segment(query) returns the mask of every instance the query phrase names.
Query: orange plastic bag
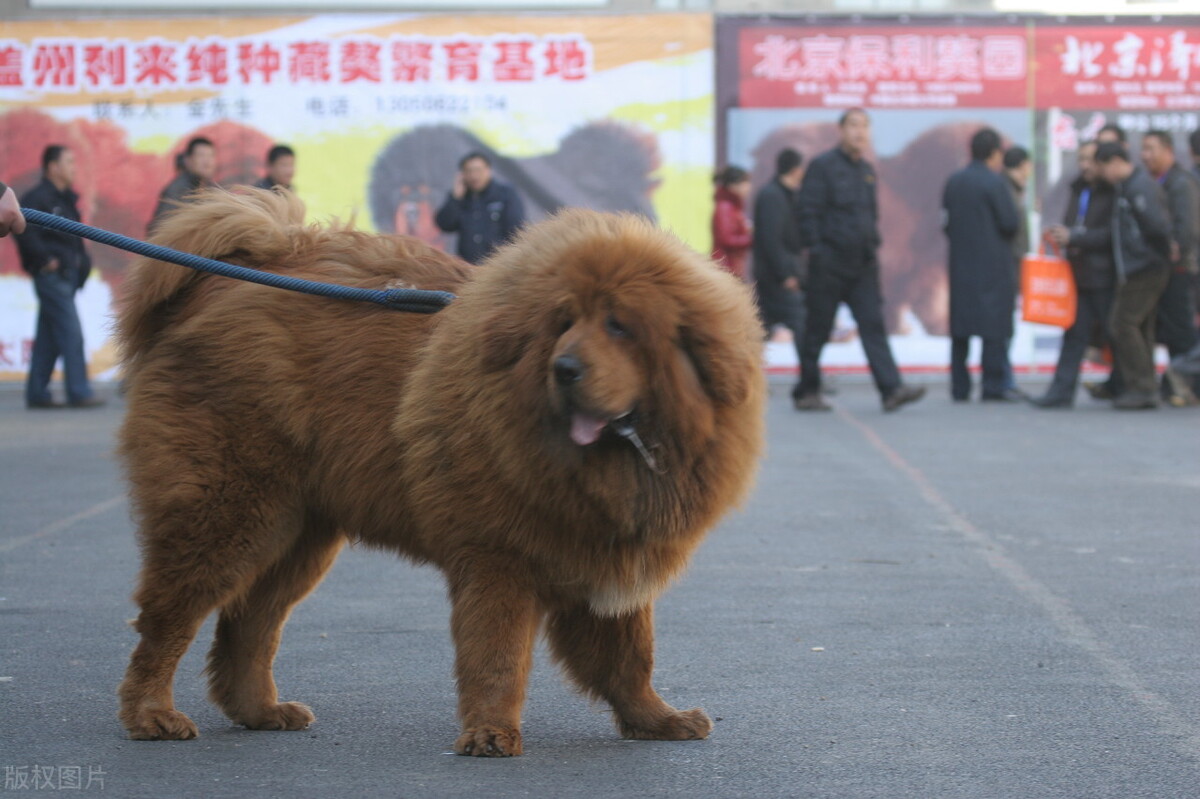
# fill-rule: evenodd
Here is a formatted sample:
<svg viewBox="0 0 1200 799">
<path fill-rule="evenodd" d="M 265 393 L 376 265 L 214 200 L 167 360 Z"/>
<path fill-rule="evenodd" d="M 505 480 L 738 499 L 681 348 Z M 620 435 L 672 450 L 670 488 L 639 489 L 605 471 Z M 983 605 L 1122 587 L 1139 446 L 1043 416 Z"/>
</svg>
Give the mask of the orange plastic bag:
<svg viewBox="0 0 1200 799">
<path fill-rule="evenodd" d="M 1047 239 L 1043 239 L 1042 251 L 1035 255 L 1027 255 L 1021 261 L 1022 320 L 1068 329 L 1074 323 L 1077 311 L 1077 295 L 1072 271 L 1068 262 L 1059 255 L 1057 247 Z M 1046 254 L 1047 243 L 1054 249 L 1054 255 Z"/>
</svg>

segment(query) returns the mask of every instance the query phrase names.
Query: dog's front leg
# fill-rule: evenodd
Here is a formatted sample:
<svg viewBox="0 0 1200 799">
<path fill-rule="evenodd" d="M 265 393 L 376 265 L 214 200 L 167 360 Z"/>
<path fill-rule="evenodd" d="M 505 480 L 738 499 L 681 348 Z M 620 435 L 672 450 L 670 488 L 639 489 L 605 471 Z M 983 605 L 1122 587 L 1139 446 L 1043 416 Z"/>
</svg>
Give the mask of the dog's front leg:
<svg viewBox="0 0 1200 799">
<path fill-rule="evenodd" d="M 553 653 L 580 688 L 592 696 L 607 701 L 615 712 L 617 725 L 624 738 L 666 740 L 704 739 L 712 731 L 712 722 L 702 709 L 680 711 L 667 704 L 652 687 L 654 635 L 652 607 L 648 605 L 629 613 L 617 616 L 601 616 L 587 606 L 582 605 L 550 614 L 547 633 Z"/>
<path fill-rule="evenodd" d="M 452 609 L 451 627 L 456 650 L 456 671 L 462 732 L 454 745 L 457 754 L 488 757 L 504 757 L 522 754 L 520 722 L 540 614 L 528 569 L 516 559 L 494 553 L 476 552 L 460 559 L 449 574 Z"/>
</svg>

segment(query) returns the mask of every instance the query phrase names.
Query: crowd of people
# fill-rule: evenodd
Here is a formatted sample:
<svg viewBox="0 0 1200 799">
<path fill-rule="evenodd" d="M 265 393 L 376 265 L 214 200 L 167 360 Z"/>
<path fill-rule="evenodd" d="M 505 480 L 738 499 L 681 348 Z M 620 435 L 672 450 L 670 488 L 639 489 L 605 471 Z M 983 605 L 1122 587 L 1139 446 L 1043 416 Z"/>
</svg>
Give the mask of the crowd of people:
<svg viewBox="0 0 1200 799">
<path fill-rule="evenodd" d="M 106 401 L 95 394 L 88 376 L 82 325 L 74 297 L 91 274 L 91 260 L 83 240 L 73 235 L 27 223 L 21 208 L 35 210 L 80 222 L 78 196 L 73 188 L 76 170 L 75 152 L 63 145 L 52 144 L 43 149 L 40 182 L 18 199 L 11 188 L 0 182 L 0 237 L 14 232 L 22 268 L 31 276 L 39 307 L 25 390 L 25 406 L 30 409 L 87 408 L 103 406 Z M 215 144 L 205 137 L 194 137 L 176 159 L 177 174 L 161 191 L 158 203 L 146 228 L 150 235 L 163 215 L 194 197 L 197 190 L 218 185 L 215 179 L 217 164 Z M 275 145 L 267 152 L 264 177 L 253 185 L 267 189 L 278 187 L 290 190 L 295 170 L 295 152 L 287 145 Z M 50 385 L 55 365 L 61 359 L 65 388 L 65 402 L 54 399 Z"/>
<path fill-rule="evenodd" d="M 1003 146 L 997 131 L 983 127 L 970 140 L 970 164 L 949 177 L 943 192 L 943 221 L 948 243 L 951 399 L 968 402 L 974 389 L 967 362 L 971 338 L 981 339 L 981 400 L 1001 402 L 1029 401 L 1039 409 L 1068 408 L 1074 404 L 1082 365 L 1089 352 L 1107 352 L 1112 365 L 1107 381 L 1083 384 L 1092 396 L 1128 410 L 1200 403 L 1200 332 L 1197 327 L 1200 261 L 1200 130 L 1189 137 L 1194 169 L 1176 163 L 1173 136 L 1157 129 L 1142 136 L 1139 164 L 1130 153 L 1125 132 L 1111 124 L 1077 149 L 1078 169 L 1064 218 L 1035 237 L 1028 229 L 1024 210 L 1032 163 L 1027 149 Z M 780 326 L 790 331 L 801 372 L 791 396 L 797 411 L 829 411 L 820 362 L 841 304 L 848 306 L 885 412 L 922 399 L 926 389 L 905 383 L 891 350 L 884 320 L 878 251 L 880 243 L 876 171 L 865 157 L 870 148 L 871 120 L 865 111 L 854 107 L 838 118 L 838 144 L 805 164 L 803 154 L 786 147 L 776 157 L 775 176 L 752 197 L 751 175 L 734 165 L 717 173 L 712 230 L 714 260 L 736 275 L 754 283 L 765 332 Z M 74 298 L 91 271 L 90 258 L 80 238 L 25 224 L 22 206 L 78 220 L 74 154 L 66 147 L 51 144 L 42 155 L 42 181 L 19 199 L 0 182 L 0 236 L 15 232 L 22 265 L 32 278 L 40 307 L 25 395 L 27 408 L 92 407 L 103 404 L 88 382 L 81 326 Z M 1073 272 L 1078 302 L 1074 323 L 1065 331 L 1052 382 L 1043 395 L 1029 398 L 1016 385 L 1009 356 L 1021 261 L 1040 238 L 1062 248 Z M 526 222 L 519 192 L 494 177 L 489 156 L 476 150 L 461 157 L 453 186 L 434 217 L 439 230 L 457 234 L 457 254 L 470 263 L 481 263 Z M 195 136 L 178 156 L 176 177 L 163 189 L 147 230 L 150 235 L 163 215 L 216 183 L 217 155 L 213 141 Z M 294 190 L 295 151 L 279 143 L 268 151 L 258 188 Z M 49 386 L 54 364 L 62 358 L 67 402 L 54 401 Z M 1157 378 L 1153 348 L 1164 343 L 1172 360 L 1160 384 Z"/>
<path fill-rule="evenodd" d="M 970 139 L 970 164 L 950 176 L 943 190 L 943 226 L 948 242 L 951 398 L 968 402 L 974 389 L 968 359 L 971 338 L 981 339 L 981 400 L 993 402 L 1029 402 L 1041 409 L 1066 409 L 1074 405 L 1082 363 L 1089 352 L 1106 354 L 1112 368 L 1106 381 L 1083 384 L 1092 396 L 1125 411 L 1200 404 L 1200 331 L 1197 326 L 1200 262 L 1200 130 L 1189 137 L 1194 168 L 1177 164 L 1172 134 L 1158 129 L 1143 135 L 1139 162 L 1130 154 L 1125 132 L 1111 124 L 1078 149 L 1078 172 L 1064 219 L 1039 232 L 1029 231 L 1025 209 L 1032 164 L 1028 150 L 1019 146 L 1004 147 L 999 133 L 985 126 Z M 796 410 L 819 411 L 831 407 L 822 397 L 820 355 L 831 334 L 838 306 L 845 302 L 856 322 L 869 367 L 886 411 L 921 399 L 925 390 L 904 383 L 891 353 L 884 326 L 877 254 L 880 245 L 875 170 L 864 157 L 870 142 L 870 117 L 861 109 L 850 109 L 838 119 L 838 146 L 817 156 L 805 170 L 802 154 L 787 148 L 778 155 L 775 177 L 750 201 L 749 175 L 735 165 L 718 172 L 713 221 L 713 258 L 736 275 L 754 283 L 765 331 L 781 326 L 791 330 L 801 371 L 792 395 Z M 1078 308 L 1074 322 L 1064 333 L 1053 380 L 1045 394 L 1031 398 L 1017 387 L 1009 358 L 1022 259 L 1043 239 L 1062 249 L 1073 273 Z M 1156 375 L 1155 345 L 1164 344 L 1172 360 L 1160 383 Z"/>
</svg>

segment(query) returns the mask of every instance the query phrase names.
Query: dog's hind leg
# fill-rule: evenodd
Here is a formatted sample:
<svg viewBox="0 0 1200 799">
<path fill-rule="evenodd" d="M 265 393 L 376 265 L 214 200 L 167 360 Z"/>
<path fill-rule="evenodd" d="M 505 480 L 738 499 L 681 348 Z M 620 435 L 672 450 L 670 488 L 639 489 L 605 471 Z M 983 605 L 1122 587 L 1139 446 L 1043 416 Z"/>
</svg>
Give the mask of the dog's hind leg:
<svg viewBox="0 0 1200 799">
<path fill-rule="evenodd" d="M 186 479 L 176 478 L 169 469 L 159 469 L 157 488 L 148 486 L 153 477 L 142 472 L 134 478 L 134 493 L 142 518 L 143 566 L 134 599 L 141 609 L 135 625 L 141 636 L 119 690 L 121 719 L 132 738 L 146 740 L 195 738 L 198 730 L 190 719 L 174 708 L 173 681 L 177 665 L 208 614 L 239 596 L 284 553 L 300 531 L 299 515 L 285 498 L 287 489 L 231 468 L 222 474 L 189 472 Z"/>
<path fill-rule="evenodd" d="M 255 581 L 244 594 L 222 608 L 208 660 L 209 696 L 232 720 L 251 729 L 278 730 L 302 730 L 315 719 L 311 710 L 299 702 L 279 702 L 272 667 L 284 625 L 293 607 L 315 588 L 336 559 L 344 539 L 332 524 L 311 519 L 305 525 L 304 531 L 288 552 Z"/>
<path fill-rule="evenodd" d="M 615 616 L 598 616 L 587 605 L 552 613 L 547 625 L 547 635 L 553 653 L 580 688 L 593 697 L 607 701 L 615 711 L 617 725 L 624 738 L 666 740 L 701 739 L 708 736 L 713 723 L 701 709 L 679 711 L 667 704 L 650 684 L 653 667 L 653 615 L 651 605 L 625 615 Z"/>
</svg>

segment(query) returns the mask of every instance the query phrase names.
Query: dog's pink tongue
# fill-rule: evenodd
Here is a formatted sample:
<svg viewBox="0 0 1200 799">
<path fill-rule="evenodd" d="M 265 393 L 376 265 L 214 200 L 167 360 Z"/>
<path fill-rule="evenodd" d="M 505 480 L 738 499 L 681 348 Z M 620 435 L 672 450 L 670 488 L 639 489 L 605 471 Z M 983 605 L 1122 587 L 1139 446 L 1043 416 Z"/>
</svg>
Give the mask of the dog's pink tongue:
<svg viewBox="0 0 1200 799">
<path fill-rule="evenodd" d="M 581 413 L 576 413 L 572 415 L 571 434 L 572 441 L 581 446 L 586 446 L 595 442 L 600 436 L 604 428 L 608 424 L 608 420 L 595 417 Z"/>
</svg>

